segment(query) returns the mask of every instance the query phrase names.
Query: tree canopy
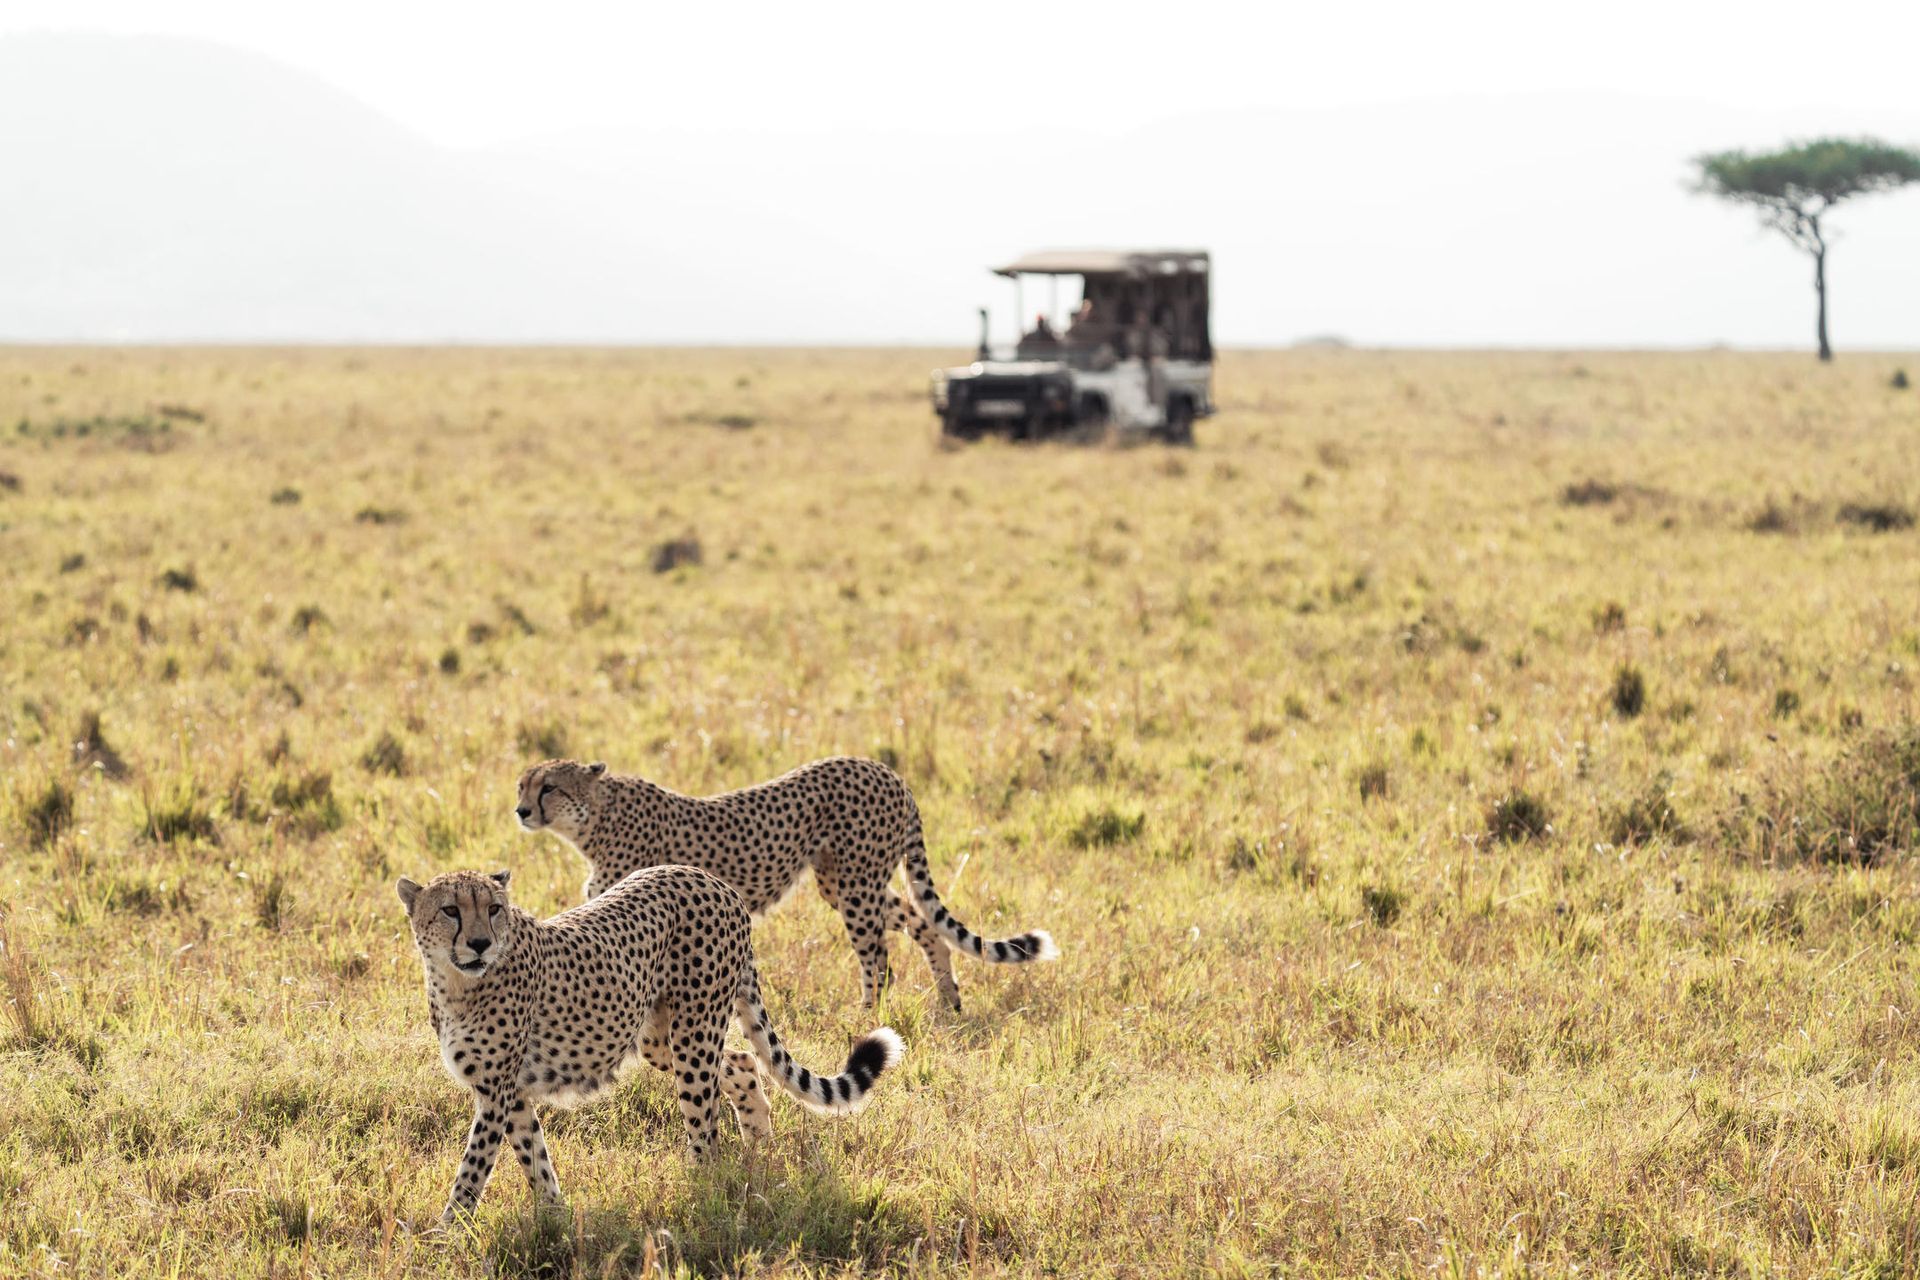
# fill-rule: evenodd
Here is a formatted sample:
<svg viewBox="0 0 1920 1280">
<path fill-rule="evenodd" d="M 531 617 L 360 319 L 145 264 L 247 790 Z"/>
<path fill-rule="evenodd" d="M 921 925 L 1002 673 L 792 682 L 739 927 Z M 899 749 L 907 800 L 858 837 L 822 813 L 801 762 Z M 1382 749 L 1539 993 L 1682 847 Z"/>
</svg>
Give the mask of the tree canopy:
<svg viewBox="0 0 1920 1280">
<path fill-rule="evenodd" d="M 1827 335 L 1825 260 L 1829 246 L 1822 218 L 1834 205 L 1857 196 L 1891 191 L 1911 183 L 1920 183 L 1920 154 L 1870 138 L 1823 138 L 1793 144 L 1776 151 L 1759 153 L 1731 150 L 1696 157 L 1698 191 L 1758 209 L 1764 224 L 1773 227 L 1814 258 L 1818 310 L 1817 333 L 1821 360 L 1832 358 Z"/>
</svg>

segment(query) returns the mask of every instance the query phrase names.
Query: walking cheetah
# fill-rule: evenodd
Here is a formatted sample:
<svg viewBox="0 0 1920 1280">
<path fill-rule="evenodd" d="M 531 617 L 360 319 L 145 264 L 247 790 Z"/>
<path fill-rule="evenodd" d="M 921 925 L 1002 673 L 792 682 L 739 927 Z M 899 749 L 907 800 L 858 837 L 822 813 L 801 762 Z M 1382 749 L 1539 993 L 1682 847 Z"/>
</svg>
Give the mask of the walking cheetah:
<svg viewBox="0 0 1920 1280">
<path fill-rule="evenodd" d="M 890 979 L 885 936 L 890 929 L 909 932 L 924 953 L 943 997 L 957 1011 L 961 1000 L 951 967 L 949 945 L 994 964 L 1056 959 L 1057 951 L 1048 933 L 1036 930 L 1005 939 L 986 939 L 966 927 L 939 901 L 928 865 L 919 812 L 904 780 L 884 765 L 869 759 L 833 757 L 803 765 L 769 782 L 705 799 L 681 795 L 638 777 L 609 774 L 604 764 L 553 759 L 531 767 L 519 779 L 515 814 L 526 831 L 551 830 L 583 852 L 591 867 L 584 891 L 589 900 L 637 868 L 670 863 L 696 865 L 730 882 L 756 918 L 783 900 L 810 865 L 822 896 L 842 915 L 861 965 L 865 1002 L 871 1008 Z M 912 889 L 911 902 L 895 894 L 887 884 L 903 856 Z"/>
<path fill-rule="evenodd" d="M 818 1076 L 795 1063 L 768 1022 L 752 957 L 749 917 L 738 895 L 720 879 L 696 868 L 665 865 L 631 877 L 590 902 L 543 921 L 509 904 L 507 871 L 491 875 L 462 871 L 441 875 L 424 887 L 405 877 L 396 882 L 423 963 L 430 1013 L 447 1071 L 474 1094 L 475 1118 L 442 1222 L 475 1208 L 504 1143 L 516 1153 L 538 1200 L 555 1203 L 560 1192 L 534 1108 L 542 1102 L 567 1108 L 592 1100 L 640 1059 L 676 1077 L 690 1152 L 704 1158 L 716 1139 L 719 1098 L 724 1094 L 749 1138 L 766 1137 L 772 1130 L 755 1060 L 782 1089 L 812 1110 L 838 1114 L 860 1109 L 874 1083 L 902 1054 L 899 1037 L 884 1027 L 858 1040 L 839 1076 Z M 729 1019 L 737 1019 L 753 1052 L 722 1052 Z"/>
</svg>

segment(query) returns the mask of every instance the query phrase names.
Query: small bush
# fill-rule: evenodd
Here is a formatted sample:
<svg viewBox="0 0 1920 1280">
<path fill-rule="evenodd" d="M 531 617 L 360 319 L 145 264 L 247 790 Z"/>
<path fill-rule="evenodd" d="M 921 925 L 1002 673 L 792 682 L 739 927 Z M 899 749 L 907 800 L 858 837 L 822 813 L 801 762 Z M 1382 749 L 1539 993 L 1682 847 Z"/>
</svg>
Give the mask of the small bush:
<svg viewBox="0 0 1920 1280">
<path fill-rule="evenodd" d="M 1510 843 L 1543 838 L 1551 833 L 1549 811 L 1543 802 L 1526 790 L 1516 790 L 1496 800 L 1489 808 L 1486 815 L 1487 832 L 1491 839 L 1500 843 Z"/>
<path fill-rule="evenodd" d="M 1401 914 L 1405 904 L 1405 894 L 1397 888 L 1385 885 L 1365 884 L 1360 889 L 1361 904 L 1366 914 L 1375 925 L 1383 928 L 1391 926 Z"/>
<path fill-rule="evenodd" d="M 1603 635 L 1618 632 L 1625 628 L 1627 621 L 1627 614 L 1623 605 L 1616 601 L 1609 601 L 1595 608 L 1592 615 L 1594 630 Z"/>
<path fill-rule="evenodd" d="M 1610 697 L 1612 708 L 1623 717 L 1632 718 L 1639 716 L 1646 707 L 1646 687 L 1643 674 L 1631 664 L 1622 663 L 1616 670 Z"/>
<path fill-rule="evenodd" d="M 1663 772 L 1650 779 L 1644 787 L 1608 813 L 1604 820 L 1608 840 L 1615 845 L 1639 845 L 1659 835 L 1675 841 L 1686 840 L 1688 832 L 1671 801 L 1672 777 Z"/>
<path fill-rule="evenodd" d="M 354 518 L 356 522 L 380 526 L 403 524 L 407 519 L 407 514 L 401 509 L 367 505 L 357 511 Z"/>
<path fill-rule="evenodd" d="M 86 566 L 87 558 L 85 554 L 76 552 L 63 556 L 59 564 L 59 572 L 63 575 L 79 571 Z"/>
<path fill-rule="evenodd" d="M 404 748 L 391 732 L 384 732 L 361 756 L 361 764 L 368 772 L 393 776 L 401 776 L 405 773 L 407 764 Z"/>
<path fill-rule="evenodd" d="M 299 489 L 291 487 L 281 487 L 273 492 L 270 496 L 270 502 L 274 505 L 295 505 L 301 502 L 303 494 Z"/>
<path fill-rule="evenodd" d="M 461 668 L 461 657 L 457 648 L 450 646 L 444 649 L 437 662 L 438 671 L 446 675 L 457 675 Z"/>
<path fill-rule="evenodd" d="M 654 546 L 652 558 L 652 570 L 657 574 L 667 573 L 681 566 L 699 566 L 703 560 L 702 545 L 696 536 L 690 535 L 683 538 L 670 540 Z"/>
<path fill-rule="evenodd" d="M 1912 528 L 1917 520 L 1911 509 L 1901 504 L 1889 502 L 1872 503 L 1846 503 L 1838 509 L 1838 519 L 1843 523 L 1875 533 L 1897 532 Z"/>
<path fill-rule="evenodd" d="M 199 589 L 199 581 L 194 570 L 190 568 L 185 569 L 169 568 L 159 576 L 158 582 L 164 589 L 192 593 Z"/>
<path fill-rule="evenodd" d="M 295 634 L 304 635 L 308 634 L 318 627 L 328 624 L 329 620 L 325 611 L 318 606 L 309 604 L 298 607 L 291 616 L 289 627 Z"/>
<path fill-rule="evenodd" d="M 1903 367 L 1895 371 L 1890 380 L 1889 385 L 1893 390 L 1904 390 L 1909 388 L 1911 384 L 1907 373 Z"/>
<path fill-rule="evenodd" d="M 484 645 L 493 639 L 497 635 L 495 628 L 489 623 L 479 620 L 469 622 L 466 633 L 468 643 L 474 645 Z"/>
<path fill-rule="evenodd" d="M 11 471 L 0 469 L 0 490 L 11 493 L 20 491 L 22 482 L 17 474 Z"/>
<path fill-rule="evenodd" d="M 1782 719 L 1789 718 L 1798 712 L 1801 705 L 1801 698 L 1797 691 L 1784 687 L 1776 690 L 1773 702 L 1772 716 Z"/>
</svg>

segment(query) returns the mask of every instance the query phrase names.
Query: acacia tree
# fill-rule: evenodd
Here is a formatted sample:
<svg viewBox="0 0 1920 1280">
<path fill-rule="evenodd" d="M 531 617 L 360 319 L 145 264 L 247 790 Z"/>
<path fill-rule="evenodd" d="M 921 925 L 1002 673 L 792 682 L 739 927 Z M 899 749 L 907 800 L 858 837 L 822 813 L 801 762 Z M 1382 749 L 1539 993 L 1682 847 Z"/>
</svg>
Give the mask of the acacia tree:
<svg viewBox="0 0 1920 1280">
<path fill-rule="evenodd" d="M 1920 154 L 1871 139 L 1824 138 L 1791 145 L 1778 151 L 1754 154 L 1735 149 L 1696 157 L 1699 172 L 1696 190 L 1758 209 L 1764 225 L 1774 228 L 1812 257 L 1818 307 L 1817 332 L 1820 360 L 1832 360 L 1827 327 L 1826 260 L 1831 231 L 1822 220 L 1835 205 L 1856 196 L 1888 191 L 1920 181 Z"/>
</svg>

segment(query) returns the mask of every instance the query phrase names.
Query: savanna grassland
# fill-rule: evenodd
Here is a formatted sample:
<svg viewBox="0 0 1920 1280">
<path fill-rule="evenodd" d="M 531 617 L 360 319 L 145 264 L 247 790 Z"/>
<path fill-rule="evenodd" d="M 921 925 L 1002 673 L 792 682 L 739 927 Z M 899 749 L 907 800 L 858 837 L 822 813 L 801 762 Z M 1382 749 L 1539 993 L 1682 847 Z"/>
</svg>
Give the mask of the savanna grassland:
<svg viewBox="0 0 1920 1280">
<path fill-rule="evenodd" d="M 5 906 L 0 1068 L 0 1273 L 41 1275 L 906 1274 L 1023 1275 L 1905 1275 L 1920 1267 L 1920 1026 L 1916 1017 L 1920 393 L 1888 386 L 1897 359 L 1692 355 L 1229 354 L 1198 447 L 936 445 L 923 390 L 939 352 L 0 350 L 0 897 Z M 576 754 L 698 793 L 738 786 L 834 751 L 882 756 L 915 787 L 945 901 L 986 933 L 1051 928 L 1062 961 L 1019 971 L 957 960 L 966 1012 L 938 1010 L 920 956 L 898 940 L 886 1018 L 910 1052 L 861 1117 L 820 1120 L 779 1101 L 771 1147 L 690 1169 L 665 1080 L 642 1070 L 610 1101 L 548 1125 L 571 1220 L 534 1224 L 522 1176 L 503 1166 L 470 1233 L 429 1240 L 471 1113 L 439 1062 L 393 878 L 511 866 L 517 901 L 545 914 L 578 900 L 580 858 L 512 823 L 514 776 L 538 757 Z M 756 931 L 768 1004 L 803 1062 L 830 1066 L 870 1024 L 839 920 L 807 889 Z"/>
</svg>

